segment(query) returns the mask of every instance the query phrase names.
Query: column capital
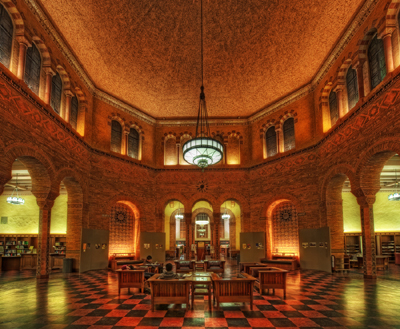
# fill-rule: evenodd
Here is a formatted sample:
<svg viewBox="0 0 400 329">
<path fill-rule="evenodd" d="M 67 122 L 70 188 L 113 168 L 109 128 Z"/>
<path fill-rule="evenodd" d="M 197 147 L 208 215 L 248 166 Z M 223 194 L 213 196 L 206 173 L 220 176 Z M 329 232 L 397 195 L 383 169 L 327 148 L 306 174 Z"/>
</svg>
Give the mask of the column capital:
<svg viewBox="0 0 400 329">
<path fill-rule="evenodd" d="M 15 38 L 21 46 L 22 45 L 23 45 L 27 47 L 31 47 L 32 45 L 31 41 L 30 43 L 29 41 L 25 36 L 21 35 L 20 36 L 16 36 Z"/>
<path fill-rule="evenodd" d="M 66 97 L 68 97 L 72 98 L 74 95 L 70 89 L 66 89 L 65 91 L 64 89 L 64 93 Z"/>
<path fill-rule="evenodd" d="M 56 74 L 54 70 L 49 66 L 45 67 L 43 67 L 44 70 L 47 76 L 48 75 L 54 76 Z"/>
<path fill-rule="evenodd" d="M 352 61 L 352 66 L 356 69 L 362 68 L 360 69 L 362 69 L 364 64 L 366 61 L 366 59 L 362 58 L 358 58 L 358 59 L 353 62 Z"/>
<path fill-rule="evenodd" d="M 376 197 L 375 195 L 371 196 L 361 196 L 357 197 L 357 202 L 359 205 L 363 207 L 367 207 L 371 206 L 375 203 Z"/>
<path fill-rule="evenodd" d="M 392 34 L 396 28 L 396 26 L 385 26 L 382 30 L 378 32 L 378 38 L 381 39 L 385 39 L 387 37 L 391 37 L 392 35 Z"/>
<path fill-rule="evenodd" d="M 333 89 L 334 92 L 339 92 L 343 91 L 345 87 L 344 84 L 337 84 Z"/>
<path fill-rule="evenodd" d="M 40 209 L 43 210 L 51 210 L 54 205 L 54 200 L 44 199 L 39 199 L 38 197 L 37 202 L 37 203 Z"/>
</svg>

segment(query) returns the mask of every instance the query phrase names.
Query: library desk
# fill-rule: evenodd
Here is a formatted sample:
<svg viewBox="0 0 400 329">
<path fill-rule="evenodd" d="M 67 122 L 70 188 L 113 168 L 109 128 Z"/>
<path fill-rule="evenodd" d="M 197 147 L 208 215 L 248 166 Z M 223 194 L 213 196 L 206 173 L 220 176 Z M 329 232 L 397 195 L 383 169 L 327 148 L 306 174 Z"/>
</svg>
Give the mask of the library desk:
<svg viewBox="0 0 400 329">
<path fill-rule="evenodd" d="M 62 269 L 63 267 L 63 259 L 65 258 L 65 254 L 50 254 L 49 264 L 49 268 L 50 270 L 57 269 Z"/>
<path fill-rule="evenodd" d="M 20 271 L 21 269 L 21 263 L 22 257 L 20 256 L 10 256 L 4 257 L 4 256 L 0 258 L 1 260 L 1 267 L 2 271 L 8 271 L 15 270 Z"/>
<path fill-rule="evenodd" d="M 35 269 L 37 265 L 37 254 L 21 254 L 21 269 Z"/>
</svg>

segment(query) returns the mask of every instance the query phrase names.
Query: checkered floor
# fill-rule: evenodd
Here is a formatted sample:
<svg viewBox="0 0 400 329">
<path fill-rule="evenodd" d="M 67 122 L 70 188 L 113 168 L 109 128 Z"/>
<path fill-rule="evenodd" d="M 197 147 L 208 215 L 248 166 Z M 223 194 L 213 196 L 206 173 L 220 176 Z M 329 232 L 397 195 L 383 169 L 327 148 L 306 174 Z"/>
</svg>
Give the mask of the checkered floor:
<svg viewBox="0 0 400 329">
<path fill-rule="evenodd" d="M 113 272 L 103 271 L 92 271 L 79 276 L 75 274 L 64 278 L 62 274 L 53 274 L 48 282 L 38 282 L 28 273 L 2 273 L 0 280 L 0 328 L 76 328 L 107 328 L 111 329 L 126 328 L 148 329 L 165 328 L 220 328 L 332 328 L 400 328 L 400 277 L 385 278 L 374 281 L 364 281 L 360 275 L 336 276 L 325 273 L 309 271 L 294 272 L 288 276 L 288 285 L 287 298 L 283 300 L 281 291 L 277 290 L 275 295 L 260 295 L 255 291 L 254 311 L 242 303 L 222 304 L 221 311 L 210 311 L 205 297 L 195 298 L 194 311 L 186 311 L 186 305 L 158 305 L 155 312 L 150 311 L 150 295 L 134 293 L 127 295 L 127 288 L 122 291 L 126 294 L 118 297 L 116 276 Z M 234 275 L 237 270 L 237 265 L 228 264 L 226 275 Z"/>
</svg>

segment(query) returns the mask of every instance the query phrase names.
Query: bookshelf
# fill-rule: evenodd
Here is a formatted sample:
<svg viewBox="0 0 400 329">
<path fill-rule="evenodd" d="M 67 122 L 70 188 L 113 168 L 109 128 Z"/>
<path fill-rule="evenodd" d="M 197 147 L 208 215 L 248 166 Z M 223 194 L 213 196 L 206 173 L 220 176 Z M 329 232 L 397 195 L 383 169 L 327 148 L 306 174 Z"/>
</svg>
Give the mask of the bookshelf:
<svg viewBox="0 0 400 329">
<path fill-rule="evenodd" d="M 389 262 L 395 262 L 396 253 L 399 254 L 400 252 L 400 232 L 376 232 L 375 235 L 376 235 L 377 255 L 388 256 L 389 258 Z"/>
<path fill-rule="evenodd" d="M 345 252 L 346 254 L 351 256 L 353 255 L 362 254 L 362 240 L 361 233 L 346 233 L 345 236 Z"/>
</svg>

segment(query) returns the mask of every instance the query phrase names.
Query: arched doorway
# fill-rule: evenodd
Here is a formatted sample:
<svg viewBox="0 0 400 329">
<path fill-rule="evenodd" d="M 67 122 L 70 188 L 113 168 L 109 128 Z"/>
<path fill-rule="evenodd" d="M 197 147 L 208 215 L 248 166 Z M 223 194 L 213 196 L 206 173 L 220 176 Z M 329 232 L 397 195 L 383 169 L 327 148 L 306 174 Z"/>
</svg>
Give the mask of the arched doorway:
<svg viewBox="0 0 400 329">
<path fill-rule="evenodd" d="M 230 257 L 233 253 L 235 256 L 240 245 L 240 238 L 241 216 L 242 216 L 240 204 L 236 200 L 232 199 L 228 199 L 222 203 L 220 210 L 221 215 L 220 232 L 220 242 L 221 248 L 220 253 L 221 257 Z"/>
<path fill-rule="evenodd" d="M 186 227 L 185 210 L 184 205 L 178 200 L 169 200 L 166 205 L 164 211 L 164 231 L 166 234 L 166 259 L 174 259 L 179 258 L 185 253 L 186 245 L 186 235 L 187 231 Z"/>
</svg>

